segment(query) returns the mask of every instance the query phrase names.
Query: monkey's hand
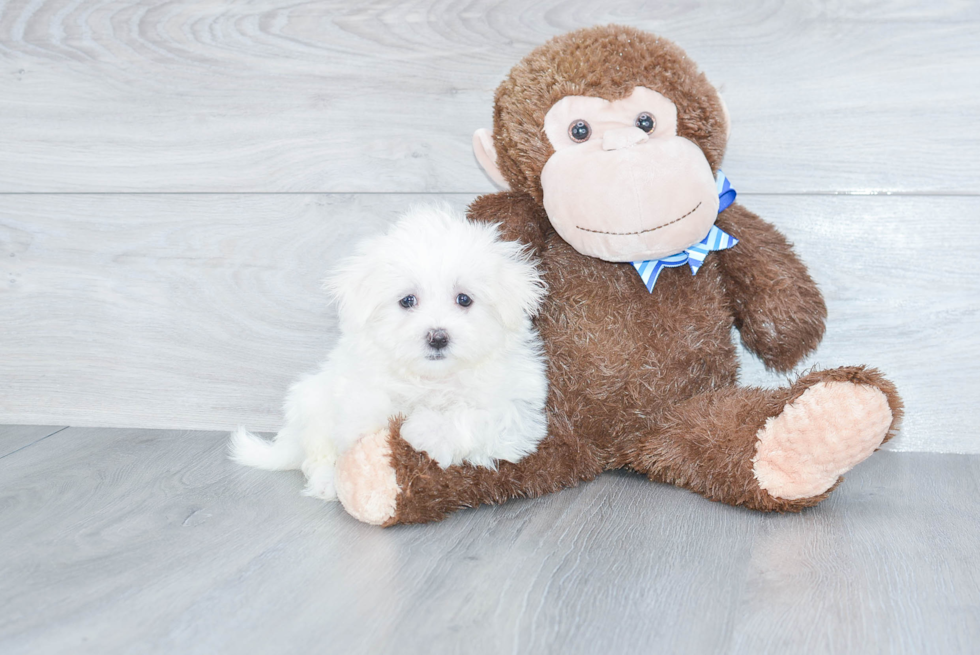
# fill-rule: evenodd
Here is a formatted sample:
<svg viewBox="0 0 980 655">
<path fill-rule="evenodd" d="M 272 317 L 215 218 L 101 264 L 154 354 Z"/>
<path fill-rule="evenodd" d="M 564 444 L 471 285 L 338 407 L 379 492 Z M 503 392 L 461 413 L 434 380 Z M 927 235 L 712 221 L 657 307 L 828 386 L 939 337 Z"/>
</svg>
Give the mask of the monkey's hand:
<svg viewBox="0 0 980 655">
<path fill-rule="evenodd" d="M 815 349 L 823 336 L 827 311 L 824 301 L 816 285 L 784 236 L 774 227 L 736 202 L 718 216 L 717 225 L 740 240 L 735 247 L 717 253 L 723 274 L 727 296 L 744 345 L 761 359 L 768 369 L 783 372 L 789 371 L 804 357 Z"/>
<path fill-rule="evenodd" d="M 503 239 L 517 241 L 530 246 L 535 255 L 544 247 L 547 231 L 551 227 L 544 209 L 530 196 L 523 193 L 506 191 L 480 196 L 470 204 L 467 215 L 470 220 L 482 222 L 499 223 Z"/>
</svg>

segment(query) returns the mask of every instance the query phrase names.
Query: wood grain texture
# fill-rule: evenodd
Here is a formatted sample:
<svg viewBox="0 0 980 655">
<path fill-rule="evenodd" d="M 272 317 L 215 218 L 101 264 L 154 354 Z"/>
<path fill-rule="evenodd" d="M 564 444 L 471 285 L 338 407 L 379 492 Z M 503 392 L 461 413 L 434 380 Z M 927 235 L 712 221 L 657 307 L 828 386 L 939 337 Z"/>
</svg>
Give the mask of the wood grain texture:
<svg viewBox="0 0 980 655">
<path fill-rule="evenodd" d="M 17 425 L 0 425 L 0 459 L 8 456 L 64 429 L 66 426 Z"/>
<path fill-rule="evenodd" d="M 318 282 L 357 237 L 380 229 L 420 196 L 366 195 L 120 196 L 0 196 L 0 374 L 0 422 L 229 430 L 239 423 L 268 432 L 279 428 L 281 401 L 290 382 L 317 365 L 335 339 L 335 317 Z M 980 271 L 974 265 L 946 266 L 936 260 L 954 238 L 969 262 L 980 249 L 980 233 L 974 230 L 980 198 L 744 196 L 741 200 L 787 233 L 826 295 L 830 311 L 827 335 L 819 351 L 799 368 L 867 363 L 880 367 L 896 382 L 908 406 L 905 428 L 892 447 L 902 450 L 980 453 L 980 410 L 975 401 L 980 389 L 980 342 L 975 335 L 980 311 Z M 743 354 L 746 384 L 783 384 L 784 377 L 766 374 L 757 360 Z M 442 197 L 461 209 L 470 196 Z"/>
<path fill-rule="evenodd" d="M 471 653 L 721 652 L 752 655 L 794 653 L 970 653 L 980 638 L 980 564 L 978 560 L 980 456 L 881 452 L 857 468 L 827 502 L 800 515 L 763 515 L 708 502 L 682 490 L 618 473 L 544 498 L 460 512 L 441 524 L 379 529 L 356 523 L 337 506 L 300 496 L 299 475 L 242 469 L 224 459 L 224 434 L 71 428 L 0 461 L 0 650 L 8 655 L 62 653 L 270 653 L 274 652 Z"/>
<path fill-rule="evenodd" d="M 108 196 L 0 196 L 1 265 L 5 274 L 0 299 L 5 320 L 0 323 L 0 415 L 25 417 L 21 422 L 37 422 L 38 416 L 69 408 L 78 425 L 224 428 L 241 421 L 264 430 L 276 425 L 285 388 L 301 372 L 315 368 L 333 342 L 335 320 L 319 282 L 358 237 L 381 229 L 413 200 L 382 195 L 332 196 Z"/>
<path fill-rule="evenodd" d="M 580 27 L 617 21 L 653 31 L 679 42 L 722 90 L 735 124 L 726 167 L 740 171 L 739 191 L 759 193 L 809 192 L 980 193 L 980 136 L 974 122 L 980 111 L 980 10 L 975 2 L 792 2 L 757 0 L 735 3 L 551 0 L 535 2 L 476 0 L 463 4 L 429 0 L 406 2 L 344 2 L 93 0 L 11 0 L 0 4 L 0 192 L 133 191 L 479 192 L 492 190 L 469 151 L 472 132 L 491 123 L 492 91 L 515 62 L 549 37 Z"/>
</svg>

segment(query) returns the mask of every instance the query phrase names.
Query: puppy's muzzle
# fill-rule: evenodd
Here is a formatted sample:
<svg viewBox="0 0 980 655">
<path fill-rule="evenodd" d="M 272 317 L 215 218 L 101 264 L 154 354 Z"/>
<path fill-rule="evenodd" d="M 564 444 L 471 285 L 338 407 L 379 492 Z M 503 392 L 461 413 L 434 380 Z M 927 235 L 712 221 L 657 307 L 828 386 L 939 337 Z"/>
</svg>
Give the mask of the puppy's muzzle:
<svg viewBox="0 0 980 655">
<path fill-rule="evenodd" d="M 432 348 L 438 351 L 447 347 L 450 340 L 448 332 L 445 329 L 439 328 L 428 331 L 426 338 L 427 344 Z"/>
</svg>

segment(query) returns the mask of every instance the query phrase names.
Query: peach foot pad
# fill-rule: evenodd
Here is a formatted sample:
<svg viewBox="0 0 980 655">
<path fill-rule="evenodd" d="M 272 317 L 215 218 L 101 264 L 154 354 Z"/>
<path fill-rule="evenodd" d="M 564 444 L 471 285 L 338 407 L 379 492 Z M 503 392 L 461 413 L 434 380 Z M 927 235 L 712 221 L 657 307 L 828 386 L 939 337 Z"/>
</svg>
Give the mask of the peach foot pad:
<svg viewBox="0 0 980 655">
<path fill-rule="evenodd" d="M 776 498 L 792 500 L 816 496 L 830 489 L 840 476 L 868 457 L 883 442 L 893 418 L 885 394 L 875 387 L 847 382 L 821 382 L 809 388 L 777 416 L 770 418 L 759 432 L 753 471 L 760 487 Z"/>
<path fill-rule="evenodd" d="M 374 525 L 382 525 L 394 516 L 399 489 L 395 473 L 390 461 L 389 433 L 387 429 L 372 434 L 361 439 L 337 460 L 335 482 L 337 497 L 347 512 L 360 521 Z"/>
</svg>

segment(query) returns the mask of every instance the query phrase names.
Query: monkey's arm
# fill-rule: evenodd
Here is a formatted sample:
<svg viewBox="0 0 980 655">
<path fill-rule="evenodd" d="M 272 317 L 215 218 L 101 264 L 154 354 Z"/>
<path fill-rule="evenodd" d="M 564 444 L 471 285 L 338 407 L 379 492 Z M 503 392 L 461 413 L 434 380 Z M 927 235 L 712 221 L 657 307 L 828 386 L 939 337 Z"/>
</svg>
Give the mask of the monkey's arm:
<svg viewBox="0 0 980 655">
<path fill-rule="evenodd" d="M 816 348 L 824 333 L 827 310 L 818 288 L 784 236 L 771 225 L 737 203 L 718 216 L 717 225 L 740 240 L 738 245 L 717 253 L 723 274 L 726 291 L 744 345 L 758 356 L 769 369 L 782 372 L 789 371 L 804 357 Z"/>
<path fill-rule="evenodd" d="M 517 241 L 531 246 L 534 255 L 545 245 L 546 230 L 550 228 L 546 213 L 531 197 L 526 194 L 508 191 L 484 195 L 479 197 L 471 203 L 467 213 L 468 218 L 473 221 L 500 223 L 503 239 Z"/>
</svg>

